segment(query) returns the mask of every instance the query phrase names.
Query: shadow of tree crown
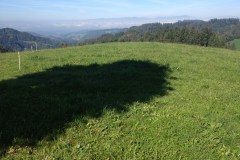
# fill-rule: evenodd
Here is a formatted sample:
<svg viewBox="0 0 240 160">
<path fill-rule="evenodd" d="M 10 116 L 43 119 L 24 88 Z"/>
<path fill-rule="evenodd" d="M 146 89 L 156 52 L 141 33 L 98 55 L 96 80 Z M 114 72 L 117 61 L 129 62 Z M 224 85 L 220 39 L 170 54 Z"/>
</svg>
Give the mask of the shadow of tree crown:
<svg viewBox="0 0 240 160">
<path fill-rule="evenodd" d="M 42 72 L 22 76 L 16 79 L 4 81 L 0 82 L 0 99 L 1 103 L 0 112 L 0 147 L 12 145 L 33 145 L 39 140 L 49 135 L 54 134 L 58 131 L 63 131 L 66 124 L 72 121 L 75 116 L 79 117 L 83 116 L 92 117 L 100 117 L 102 113 L 103 109 L 114 110 L 117 112 L 124 112 L 128 111 L 128 106 L 136 101 L 141 102 L 147 102 L 154 96 L 162 96 L 166 95 L 168 91 L 172 89 L 168 81 L 170 70 L 169 66 L 165 65 L 160 65 L 145 61 L 124 60 L 108 64 L 101 65 L 95 64 L 87 66 L 71 66 L 55 67 Z M 15 138 L 24 140 L 20 142 L 13 141 Z"/>
</svg>

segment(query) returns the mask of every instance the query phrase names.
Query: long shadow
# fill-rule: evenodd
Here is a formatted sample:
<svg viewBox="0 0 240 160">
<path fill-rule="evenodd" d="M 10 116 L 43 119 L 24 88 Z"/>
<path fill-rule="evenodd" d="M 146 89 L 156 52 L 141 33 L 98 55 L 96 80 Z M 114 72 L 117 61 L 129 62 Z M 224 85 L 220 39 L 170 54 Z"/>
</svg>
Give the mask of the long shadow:
<svg viewBox="0 0 240 160">
<path fill-rule="evenodd" d="M 170 70 L 167 65 L 160 65 L 144 61 L 123 60 L 110 64 L 99 65 L 95 64 L 88 66 L 71 66 L 55 67 L 42 72 L 22 76 L 16 79 L 8 80 L 0 82 L 0 148 L 5 148 L 14 145 L 34 145 L 40 140 L 47 137 L 53 137 L 64 131 L 64 126 L 76 117 L 100 117 L 102 113 L 103 109 L 114 110 L 117 112 L 124 112 L 128 111 L 127 105 L 137 101 L 140 102 L 147 102 L 154 96 L 165 96 L 171 88 L 168 81 Z"/>
</svg>

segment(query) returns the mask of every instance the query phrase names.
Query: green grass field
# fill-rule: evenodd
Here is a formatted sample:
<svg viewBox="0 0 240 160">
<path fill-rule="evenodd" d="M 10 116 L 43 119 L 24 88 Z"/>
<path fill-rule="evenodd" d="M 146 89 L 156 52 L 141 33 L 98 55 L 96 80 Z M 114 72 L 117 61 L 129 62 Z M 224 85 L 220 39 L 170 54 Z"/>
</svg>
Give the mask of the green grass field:
<svg viewBox="0 0 240 160">
<path fill-rule="evenodd" d="M 189 159 L 240 159 L 240 52 L 223 49 L 207 48 L 176 44 L 146 43 L 120 43 L 98 44 L 78 47 L 50 50 L 44 50 L 37 52 L 21 54 L 21 71 L 18 70 L 18 57 L 16 53 L 10 54 L 0 54 L 0 159 L 43 159 L 47 160 L 58 159 Z"/>
<path fill-rule="evenodd" d="M 240 39 L 236 39 L 230 42 L 231 44 L 234 43 L 237 50 L 240 50 Z"/>
</svg>

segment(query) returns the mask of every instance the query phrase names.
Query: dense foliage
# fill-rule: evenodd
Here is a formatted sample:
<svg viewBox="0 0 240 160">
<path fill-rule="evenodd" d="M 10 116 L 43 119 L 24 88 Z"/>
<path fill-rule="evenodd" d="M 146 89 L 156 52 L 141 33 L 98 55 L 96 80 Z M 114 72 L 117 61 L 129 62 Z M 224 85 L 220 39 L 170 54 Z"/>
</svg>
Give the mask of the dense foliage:
<svg viewBox="0 0 240 160">
<path fill-rule="evenodd" d="M 128 29 L 127 31 L 115 34 L 106 34 L 98 38 L 86 41 L 80 44 L 113 42 L 117 42 L 144 41 L 151 41 L 170 42 L 190 44 L 205 46 L 222 47 L 233 47 L 225 44 L 227 42 L 240 37 L 240 24 L 239 19 L 213 19 L 207 22 L 198 20 L 192 20 L 180 21 L 176 23 L 168 24 L 154 23 L 150 24 L 146 24 L 139 26 L 135 26 Z"/>
</svg>

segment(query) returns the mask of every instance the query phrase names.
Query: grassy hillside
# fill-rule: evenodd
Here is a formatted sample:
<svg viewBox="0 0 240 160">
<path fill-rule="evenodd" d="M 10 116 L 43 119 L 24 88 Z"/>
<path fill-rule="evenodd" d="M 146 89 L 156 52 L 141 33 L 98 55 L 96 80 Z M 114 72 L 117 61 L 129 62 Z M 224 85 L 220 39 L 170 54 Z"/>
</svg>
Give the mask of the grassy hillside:
<svg viewBox="0 0 240 160">
<path fill-rule="evenodd" d="M 111 43 L 52 50 L 44 50 L 32 53 L 25 53 L 21 55 L 22 69 L 18 72 L 18 61 L 17 54 L 0 54 L 0 60 L 0 151 L 3 159 L 240 159 L 240 71 L 240 52 L 227 50 L 175 44 L 147 43 Z"/>
<path fill-rule="evenodd" d="M 236 39 L 230 42 L 230 43 L 235 45 L 236 49 L 239 50 L 240 50 L 240 39 Z"/>
</svg>

